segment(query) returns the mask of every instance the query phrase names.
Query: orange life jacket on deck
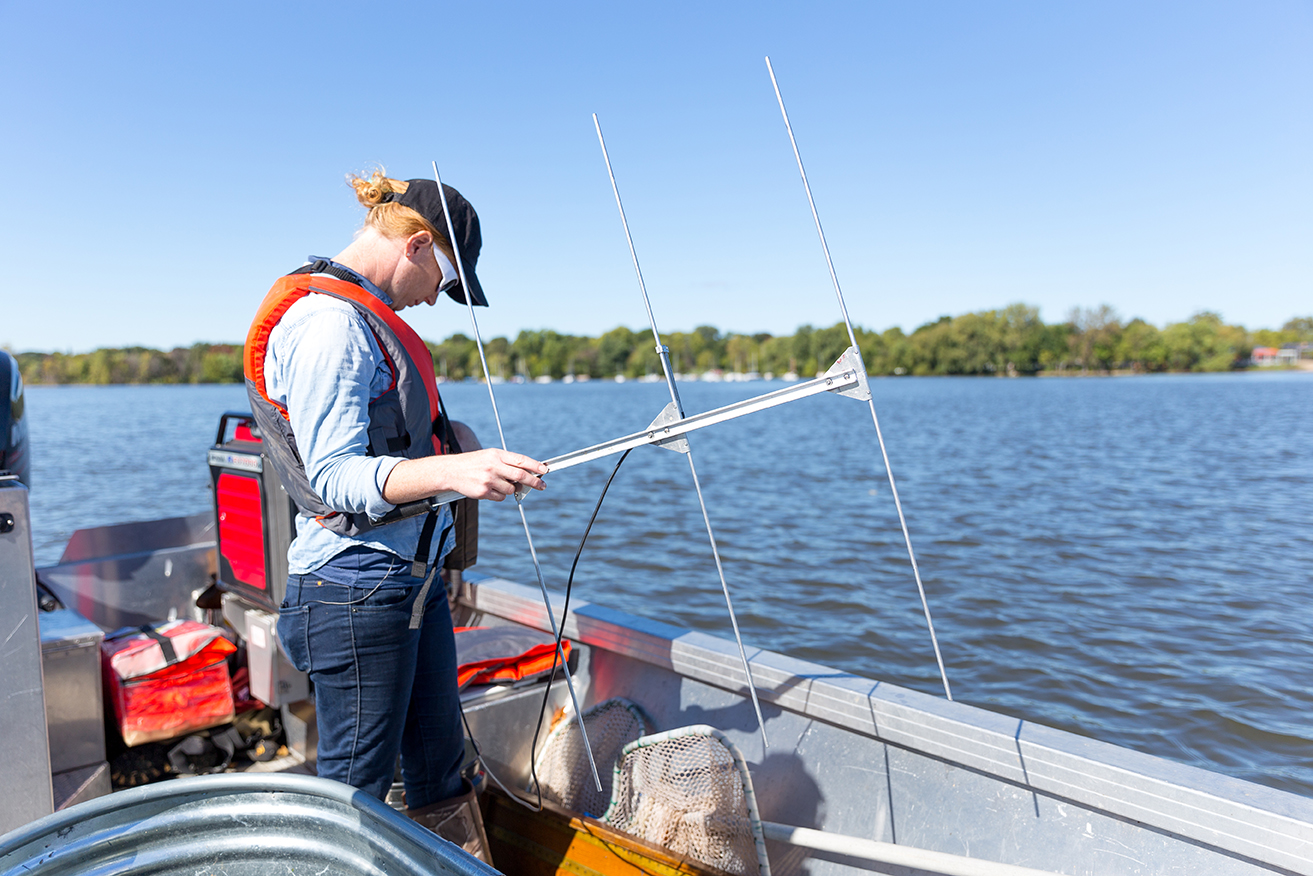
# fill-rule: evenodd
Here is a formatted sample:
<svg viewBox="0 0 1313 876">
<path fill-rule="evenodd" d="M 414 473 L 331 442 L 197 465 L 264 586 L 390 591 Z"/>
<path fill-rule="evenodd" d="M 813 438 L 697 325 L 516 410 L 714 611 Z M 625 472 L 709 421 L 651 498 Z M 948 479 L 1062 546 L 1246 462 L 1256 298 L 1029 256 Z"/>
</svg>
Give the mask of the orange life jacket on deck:
<svg viewBox="0 0 1313 876">
<path fill-rule="evenodd" d="M 443 453 L 447 426 L 438 391 L 431 353 L 415 331 L 382 301 L 362 286 L 354 274 L 320 260 L 276 281 L 259 308 L 247 336 L 244 353 L 245 383 L 255 419 L 263 434 L 264 449 L 298 508 L 327 528 L 342 535 L 355 536 L 376 526 L 364 514 L 343 512 L 329 507 L 311 488 L 286 409 L 267 395 L 264 367 L 270 333 L 293 304 L 310 294 L 325 294 L 347 302 L 364 318 L 385 356 L 393 378 L 388 391 L 369 402 L 368 453 L 372 456 L 400 456 L 413 459 Z"/>
</svg>

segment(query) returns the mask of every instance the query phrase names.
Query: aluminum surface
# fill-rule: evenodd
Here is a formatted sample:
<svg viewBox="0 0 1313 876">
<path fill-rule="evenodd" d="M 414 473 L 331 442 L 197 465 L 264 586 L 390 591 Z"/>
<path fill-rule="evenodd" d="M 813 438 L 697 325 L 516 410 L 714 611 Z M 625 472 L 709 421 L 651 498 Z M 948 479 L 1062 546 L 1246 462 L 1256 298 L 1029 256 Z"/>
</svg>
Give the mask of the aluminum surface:
<svg viewBox="0 0 1313 876">
<path fill-rule="evenodd" d="M 538 684 L 521 688 L 502 686 L 481 689 L 474 688 L 462 693 L 463 710 L 473 738 L 477 743 L 491 782 L 502 785 L 504 790 L 523 795 L 530 786 L 531 766 L 530 747 L 536 727 L 539 731 L 538 744 L 542 745 L 551 728 L 553 720 L 570 702 L 568 692 L 563 680 L 553 682 L 546 711 L 542 711 L 544 689 Z M 573 676 L 578 686 L 583 690 L 589 687 L 586 659 L 581 660 Z M 607 764 L 600 767 L 610 770 L 613 765 Z"/>
<path fill-rule="evenodd" d="M 314 777 L 279 774 L 230 774 L 168 781 L 132 789 L 72 807 L 0 837 L 0 876 L 59 876 L 91 872 L 170 874 L 224 873 L 228 876 L 259 876 L 279 872 L 340 876 L 431 874 L 458 876 L 489 876 L 498 872 L 369 796 L 345 785 Z"/>
<path fill-rule="evenodd" d="M 48 612 L 38 612 L 51 769 L 57 773 L 100 764 L 106 759 L 100 647 L 104 634 L 99 628 L 73 611 L 67 608 Z"/>
<path fill-rule="evenodd" d="M 105 760 L 95 764 L 53 773 L 52 778 L 55 809 L 59 810 L 112 793 L 112 784 L 109 765 Z"/>
<path fill-rule="evenodd" d="M 687 453 L 689 449 L 688 440 L 681 434 L 671 434 L 667 427 L 681 421 L 680 414 L 676 403 L 672 401 L 665 406 L 661 412 L 648 426 L 648 431 L 659 430 L 664 435 L 653 441 L 652 445 L 675 452 Z"/>
<path fill-rule="evenodd" d="M 762 827 L 766 838 L 800 847 L 830 852 L 841 856 L 904 867 L 949 876 L 1052 876 L 1051 872 L 990 862 L 979 859 L 909 848 L 898 844 L 878 842 L 764 821 Z"/>
<path fill-rule="evenodd" d="M 63 603 L 106 631 L 184 616 L 203 621 L 203 613 L 195 607 L 195 597 L 209 586 L 215 563 L 214 521 L 211 512 L 183 517 L 78 530 L 70 539 L 58 565 L 40 568 L 41 578 Z"/>
<path fill-rule="evenodd" d="M 643 619 L 576 599 L 562 624 L 567 636 L 592 647 L 588 704 L 619 694 L 637 702 L 662 729 L 705 722 L 725 730 L 749 760 L 763 818 L 800 827 L 1072 874 L 1253 874 L 1274 869 L 1313 875 L 1313 800 L 766 651 L 752 653 L 752 665 L 773 743 L 768 755 L 761 746 L 733 642 Z M 541 602 L 522 586 L 490 578 L 475 582 L 474 601 L 482 612 L 540 629 L 546 628 Z M 809 873 L 850 873 L 861 869 L 819 853 L 805 859 Z M 801 871 L 802 864 L 780 866 L 803 853 L 772 846 L 772 868 L 782 874 Z"/>
<path fill-rule="evenodd" d="M 249 609 L 244 612 L 244 638 L 247 644 L 247 656 L 251 696 L 271 706 L 276 707 L 309 698 L 311 694 L 308 675 L 296 669 L 283 653 L 276 631 L 278 615 L 258 609 Z M 225 594 L 225 606 L 229 594 Z"/>
<path fill-rule="evenodd" d="M 43 685 L 42 662 L 27 489 L 14 478 L 0 479 L 0 514 L 13 523 L 0 533 L 0 665 L 4 666 L 0 676 L 0 784 L 5 790 L 0 796 L 0 830 L 7 830 L 54 811 Z"/>
</svg>

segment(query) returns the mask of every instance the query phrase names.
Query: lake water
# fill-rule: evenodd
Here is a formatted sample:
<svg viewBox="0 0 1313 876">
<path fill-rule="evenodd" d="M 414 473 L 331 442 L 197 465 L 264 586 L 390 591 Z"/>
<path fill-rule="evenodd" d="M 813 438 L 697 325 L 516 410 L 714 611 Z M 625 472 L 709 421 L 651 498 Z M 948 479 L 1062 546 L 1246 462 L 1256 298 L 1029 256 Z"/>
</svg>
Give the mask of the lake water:
<svg viewBox="0 0 1313 876">
<path fill-rule="evenodd" d="M 955 699 L 1313 797 L 1313 524 L 1313 373 L 1072 379 L 884 379 L 871 382 Z M 696 433 L 690 438 L 746 642 L 931 693 L 943 693 L 866 404 L 827 394 Z M 222 411 L 247 408 L 241 387 L 30 387 L 33 470 L 32 511 L 38 564 L 53 564 L 75 528 L 204 511 L 210 504 L 205 456 Z M 680 454 L 646 447 L 633 452 L 615 481 L 580 563 L 575 590 L 582 598 L 671 623 L 728 636 L 730 629 L 686 462 Z M 664 384 L 590 383 L 498 386 L 498 400 L 510 447 L 543 458 L 644 428 L 669 400 Z M 548 476 L 549 490 L 529 497 L 526 509 L 550 587 L 562 587 L 584 525 L 612 463 L 602 461 Z M 528 583 L 534 579 L 514 505 L 483 504 L 479 570 Z M 486 386 L 444 385 L 448 406 L 491 446 L 496 438 Z M 770 384 L 681 384 L 686 410 L 699 412 L 775 388 Z"/>
</svg>

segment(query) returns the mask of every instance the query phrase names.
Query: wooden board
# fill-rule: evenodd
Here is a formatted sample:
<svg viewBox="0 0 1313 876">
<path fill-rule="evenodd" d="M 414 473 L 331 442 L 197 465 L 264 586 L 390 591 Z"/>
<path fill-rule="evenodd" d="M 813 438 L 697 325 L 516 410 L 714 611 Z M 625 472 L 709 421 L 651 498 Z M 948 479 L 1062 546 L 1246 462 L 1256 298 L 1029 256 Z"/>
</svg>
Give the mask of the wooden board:
<svg viewBox="0 0 1313 876">
<path fill-rule="evenodd" d="M 517 803 L 495 788 L 486 793 L 484 808 L 485 825 L 494 865 L 501 872 L 518 876 L 689 876 L 727 876 L 721 871 L 676 855 L 631 836 L 619 833 L 595 819 L 575 814 L 545 802 L 543 811 L 534 812 Z"/>
</svg>

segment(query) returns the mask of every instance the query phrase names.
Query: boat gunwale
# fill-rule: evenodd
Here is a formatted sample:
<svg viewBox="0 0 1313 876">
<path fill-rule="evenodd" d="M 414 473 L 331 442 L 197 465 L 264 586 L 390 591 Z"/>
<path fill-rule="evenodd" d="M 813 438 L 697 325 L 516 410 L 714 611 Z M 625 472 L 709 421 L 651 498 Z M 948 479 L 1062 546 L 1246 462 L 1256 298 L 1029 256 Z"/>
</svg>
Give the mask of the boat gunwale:
<svg viewBox="0 0 1313 876">
<path fill-rule="evenodd" d="M 998 713 L 762 649 L 749 649 L 749 659 L 760 697 L 764 703 L 1012 784 L 1025 790 L 1064 801 L 1254 861 L 1313 874 L 1313 799 Z M 702 683 L 746 697 L 745 678 L 735 643 L 706 633 L 690 631 L 575 598 L 562 625 L 565 634 L 580 643 L 657 666 Z M 475 611 L 550 632 L 540 593 L 515 582 L 474 573 L 466 577 L 472 582 L 471 604 Z"/>
</svg>

